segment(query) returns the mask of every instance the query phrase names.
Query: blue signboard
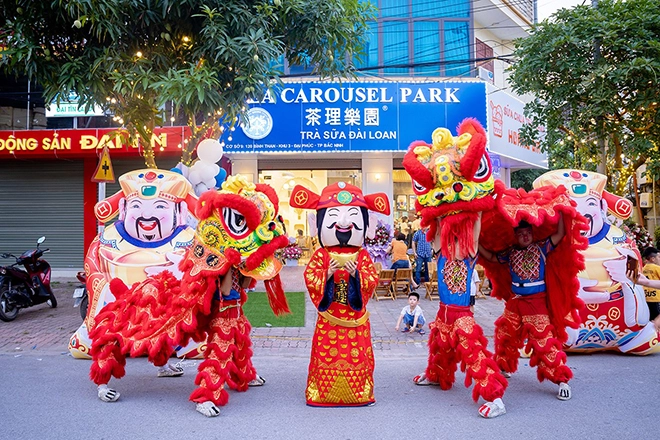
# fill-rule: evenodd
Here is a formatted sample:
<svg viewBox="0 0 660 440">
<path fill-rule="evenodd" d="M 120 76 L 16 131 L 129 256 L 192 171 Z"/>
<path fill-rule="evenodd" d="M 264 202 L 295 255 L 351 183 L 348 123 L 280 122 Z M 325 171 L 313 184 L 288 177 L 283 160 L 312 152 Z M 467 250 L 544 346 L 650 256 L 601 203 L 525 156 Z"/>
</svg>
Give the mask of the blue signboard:
<svg viewBox="0 0 660 440">
<path fill-rule="evenodd" d="M 406 151 L 411 142 L 419 140 L 430 142 L 433 130 L 443 126 L 454 132 L 459 123 L 467 117 L 476 118 L 483 126 L 487 126 L 487 116 L 485 84 L 480 82 L 378 82 L 326 83 L 312 82 L 308 83 L 285 84 L 267 95 L 261 102 L 250 103 L 247 118 L 232 131 L 227 131 L 221 140 L 225 142 L 225 151 L 229 153 L 296 152 L 351 152 Z"/>
</svg>

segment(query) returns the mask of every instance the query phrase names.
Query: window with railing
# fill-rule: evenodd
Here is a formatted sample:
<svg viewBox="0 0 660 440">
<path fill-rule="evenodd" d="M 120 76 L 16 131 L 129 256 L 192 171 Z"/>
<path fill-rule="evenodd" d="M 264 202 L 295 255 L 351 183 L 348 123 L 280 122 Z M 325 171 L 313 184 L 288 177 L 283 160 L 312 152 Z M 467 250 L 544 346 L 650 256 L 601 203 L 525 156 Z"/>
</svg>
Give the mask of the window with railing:
<svg viewBox="0 0 660 440">
<path fill-rule="evenodd" d="M 477 62 L 477 66 L 483 67 L 489 71 L 494 73 L 494 64 L 493 57 L 494 53 L 493 48 L 486 43 L 477 38 L 475 41 L 475 56 L 477 60 L 483 60 Z"/>
<path fill-rule="evenodd" d="M 508 3 L 510 8 L 517 10 L 528 22 L 533 23 L 534 21 L 534 0 L 516 0 Z"/>
<path fill-rule="evenodd" d="M 388 75 L 437 76 L 470 76 L 472 66 L 468 60 L 471 58 L 471 2 L 467 0 L 362 0 L 369 1 L 378 9 L 377 20 L 369 23 L 365 55 L 355 59 L 356 66 L 367 72 Z"/>
</svg>

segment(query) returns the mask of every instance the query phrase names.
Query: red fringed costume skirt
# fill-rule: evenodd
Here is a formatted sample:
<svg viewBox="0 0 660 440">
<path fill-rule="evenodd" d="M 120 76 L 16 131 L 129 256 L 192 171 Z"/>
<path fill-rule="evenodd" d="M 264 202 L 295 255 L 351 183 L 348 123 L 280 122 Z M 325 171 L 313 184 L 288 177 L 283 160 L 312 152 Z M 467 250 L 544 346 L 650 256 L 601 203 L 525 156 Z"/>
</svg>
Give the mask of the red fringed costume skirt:
<svg viewBox="0 0 660 440">
<path fill-rule="evenodd" d="M 218 312 L 212 312 L 208 333 L 207 347 L 204 353 L 205 360 L 199 365 L 195 384 L 199 386 L 190 396 L 190 400 L 197 402 L 212 401 L 217 405 L 224 406 L 228 400 L 228 394 L 224 386 L 225 382 L 231 389 L 239 391 L 246 391 L 250 381 L 256 378 L 256 371 L 251 362 L 252 354 L 250 335 L 251 326 L 242 312 L 242 308 L 238 300 L 229 301 L 225 300 L 220 303 L 215 301 L 212 307 L 219 307 Z"/>
<path fill-rule="evenodd" d="M 539 381 L 548 380 L 554 383 L 568 382 L 572 377 L 572 371 L 566 365 L 566 355 L 562 349 L 562 342 L 555 337 L 556 333 L 548 315 L 547 298 L 545 292 L 526 296 L 515 296 L 507 301 L 503 314 L 495 323 L 495 342 L 496 352 L 495 359 L 501 370 L 509 372 L 516 372 L 518 365 L 519 351 L 523 346 L 526 338 L 527 342 L 526 350 L 531 353 L 530 358 L 530 367 L 538 366 L 537 375 Z"/>
<path fill-rule="evenodd" d="M 458 306 L 446 305 L 441 303 L 435 321 L 430 324 L 431 330 L 429 341 L 429 358 L 426 376 L 430 381 L 439 383 L 441 389 L 446 390 L 451 388 L 455 380 L 455 373 L 457 369 L 457 363 L 461 361 L 461 371 L 466 372 L 465 386 L 469 387 L 474 379 L 475 384 L 472 394 L 473 399 L 477 401 L 480 395 L 486 402 L 502 397 L 508 384 L 506 379 L 502 375 L 490 352 L 486 349 L 487 341 L 480 326 L 476 324 L 472 313 L 468 306 Z"/>
</svg>

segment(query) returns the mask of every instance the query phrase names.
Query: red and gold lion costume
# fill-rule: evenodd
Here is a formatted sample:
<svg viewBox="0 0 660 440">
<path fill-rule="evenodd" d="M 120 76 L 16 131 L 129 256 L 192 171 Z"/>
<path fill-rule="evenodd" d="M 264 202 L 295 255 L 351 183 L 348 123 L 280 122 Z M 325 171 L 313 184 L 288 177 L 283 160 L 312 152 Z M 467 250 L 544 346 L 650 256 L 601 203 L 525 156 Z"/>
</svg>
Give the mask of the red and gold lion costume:
<svg viewBox="0 0 660 440">
<path fill-rule="evenodd" d="M 440 295 L 440 306 L 435 321 L 430 324 L 429 357 L 425 373 L 426 379 L 414 378 L 419 385 L 421 380 L 439 384 L 442 389 L 449 389 L 453 385 L 457 362 L 461 361 L 461 370 L 466 373 L 465 385 L 469 386 L 474 381 L 473 400 L 477 400 L 481 396 L 489 403 L 503 396 L 507 383 L 486 347 L 487 341 L 480 326 L 474 320 L 473 314 L 469 308 L 469 282 L 474 266 L 478 244 L 477 237 L 481 212 L 495 209 L 497 190 L 492 174 L 490 160 L 486 150 L 486 133 L 475 119 L 467 119 L 460 124 L 456 138 L 446 128 L 437 128 L 432 135 L 432 144 L 417 140 L 411 145 L 403 161 L 403 166 L 412 178 L 413 189 L 417 196 L 416 207 L 422 218 L 421 223 L 423 227 L 428 226 L 427 240 L 442 251 L 438 262 L 448 262 L 438 272 L 438 288 Z M 447 268 L 457 267 L 458 272 Z M 455 273 L 461 274 L 457 280 Z"/>
<path fill-rule="evenodd" d="M 448 129 L 440 128 L 433 132 L 431 145 L 421 141 L 413 142 L 403 161 L 404 168 L 410 174 L 417 199 L 416 207 L 422 218 L 422 226 L 430 227 L 426 238 L 442 251 L 439 262 L 443 262 L 442 271 L 462 263 L 465 268 L 461 273 L 469 281 L 479 243 L 495 252 L 505 250 L 514 244 L 513 228 L 523 219 L 535 226 L 535 237 L 544 238 L 557 230 L 558 212 L 562 211 L 567 234 L 547 262 L 547 295 L 550 321 L 557 330 L 555 345 L 561 349 L 561 343 L 567 338 L 565 327 L 579 325 L 577 309 L 582 305 L 577 296 L 579 286 L 576 276 L 584 264 L 579 251 L 586 246 L 586 239 L 580 235 L 584 227 L 583 219 L 576 211 L 564 188 L 543 188 L 527 193 L 523 190 L 505 190 L 503 182 L 493 180 L 490 159 L 486 151 L 486 133 L 477 120 L 467 119 L 458 126 L 458 137 L 453 137 Z M 487 342 L 480 327 L 476 324 L 462 292 L 455 292 L 448 274 L 438 273 L 441 306 L 429 338 L 429 363 L 425 374 L 428 380 L 439 383 L 443 389 L 448 389 L 454 381 L 455 364 L 460 358 L 462 371 L 466 371 L 466 386 L 475 380 L 474 400 L 481 395 L 488 402 L 503 395 L 506 383 L 498 370 L 513 371 L 513 361 L 496 363 L 486 348 Z M 507 265 L 484 263 L 487 276 L 494 283 L 493 295 L 504 300 L 511 298 L 511 278 Z M 519 341 L 515 341 L 514 346 L 501 348 L 503 359 L 514 355 L 517 363 Z M 552 369 L 554 360 L 545 359 Z"/>
<path fill-rule="evenodd" d="M 208 191 L 202 195 L 197 213 L 200 220 L 193 243 L 179 266 L 184 276 L 180 282 L 168 270 L 127 288 L 118 278 L 110 284 L 117 301 L 106 305 L 96 317 L 96 326 L 89 332 L 93 341 L 90 377 L 96 384 L 106 384 L 112 376 L 120 378 L 125 374 L 125 357 L 145 355 L 157 366 L 165 365 L 175 346 L 185 345 L 192 339 L 199 342 L 207 341 L 196 382 L 199 387 L 191 394 L 191 400 L 198 402 L 211 401 L 218 405 L 226 405 L 228 398 L 224 383 L 239 391 L 246 390 L 249 382 L 257 377 L 251 362 L 250 324 L 242 313 L 242 304 L 247 300 L 244 280 L 264 280 L 271 306 L 276 314 L 289 312 L 279 276 L 282 265 L 273 256 L 275 251 L 289 244 L 277 216 L 278 200 L 274 190 L 268 185 L 248 183 L 242 176 L 232 176 L 224 183 L 221 191 Z M 231 299 L 218 289 L 223 283 L 237 296 Z"/>
<path fill-rule="evenodd" d="M 524 220 L 533 226 L 533 242 L 538 242 L 550 236 L 556 231 L 559 218 L 563 220 L 566 233 L 555 249 L 550 252 L 545 260 L 545 304 L 548 312 L 547 316 L 533 314 L 529 317 L 523 317 L 522 322 L 507 309 L 496 322 L 495 349 L 495 358 L 502 371 L 516 372 L 520 354 L 519 349 L 523 348 L 525 338 L 516 334 L 520 326 L 526 327 L 524 332 L 533 332 L 527 340 L 526 352 L 531 353 L 530 366 L 539 366 L 537 373 L 539 381 L 547 379 L 555 383 L 568 382 L 572 374 L 566 364 L 566 355 L 561 349 L 568 337 L 566 328 L 578 328 L 581 322 L 580 313 L 584 306 L 578 295 L 580 285 L 577 276 L 584 267 L 584 259 L 582 252 L 589 244 L 583 233 L 587 228 L 584 217 L 575 210 L 575 204 L 567 194 L 564 186 L 554 187 L 543 187 L 527 192 L 523 189 L 510 189 L 504 190 L 495 209 L 483 214 L 480 242 L 484 247 L 495 252 L 503 251 L 516 245 L 513 228 Z M 508 265 L 490 262 L 484 259 L 479 259 L 493 287 L 492 296 L 507 301 L 513 300 L 512 277 Z M 527 264 L 513 261 L 509 264 Z"/>
</svg>

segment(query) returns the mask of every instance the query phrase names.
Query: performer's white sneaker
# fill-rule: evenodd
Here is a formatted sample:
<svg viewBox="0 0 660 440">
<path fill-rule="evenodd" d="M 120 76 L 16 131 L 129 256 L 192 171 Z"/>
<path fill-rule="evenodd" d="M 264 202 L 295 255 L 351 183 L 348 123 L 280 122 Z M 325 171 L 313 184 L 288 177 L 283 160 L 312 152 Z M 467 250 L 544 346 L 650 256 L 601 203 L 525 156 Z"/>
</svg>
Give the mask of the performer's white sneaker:
<svg viewBox="0 0 660 440">
<path fill-rule="evenodd" d="M 120 393 L 115 390 L 108 387 L 107 384 L 98 385 L 97 392 L 99 399 L 105 402 L 115 402 L 120 398 Z"/>
<path fill-rule="evenodd" d="M 262 377 L 258 375 L 257 374 L 256 378 L 249 382 L 248 385 L 250 387 L 254 387 L 263 386 L 266 382 L 266 380 Z"/>
<path fill-rule="evenodd" d="M 428 379 L 425 373 L 421 373 L 423 374 L 418 375 L 413 378 L 413 382 L 417 385 L 422 386 L 429 386 L 433 385 L 438 386 L 439 384 L 438 382 L 434 382 Z"/>
<path fill-rule="evenodd" d="M 211 401 L 205 401 L 207 402 L 197 403 L 196 406 L 196 411 L 202 414 L 207 417 L 215 417 L 220 415 L 220 411 L 218 407 Z"/>
<path fill-rule="evenodd" d="M 558 400 L 564 400 L 562 401 L 570 400 L 572 396 L 571 387 L 567 384 L 569 383 L 563 383 L 563 382 L 559 384 L 559 391 L 557 395 Z"/>
<path fill-rule="evenodd" d="M 512 374 L 512 373 L 502 370 L 501 371 L 502 376 L 508 379 L 509 378 L 511 378 Z"/>
<path fill-rule="evenodd" d="M 177 364 L 173 365 L 169 363 L 164 366 L 159 368 L 157 375 L 157 377 L 178 377 L 184 375 L 184 368 Z"/>
<path fill-rule="evenodd" d="M 484 403 L 479 409 L 479 416 L 486 418 L 493 418 L 497 417 L 506 413 L 505 407 L 501 398 L 498 398 L 493 401 Z"/>
</svg>

